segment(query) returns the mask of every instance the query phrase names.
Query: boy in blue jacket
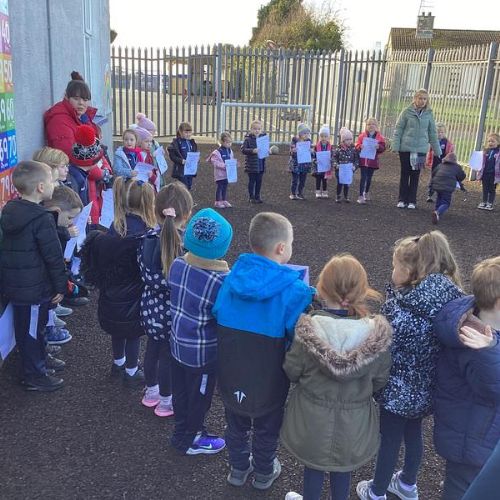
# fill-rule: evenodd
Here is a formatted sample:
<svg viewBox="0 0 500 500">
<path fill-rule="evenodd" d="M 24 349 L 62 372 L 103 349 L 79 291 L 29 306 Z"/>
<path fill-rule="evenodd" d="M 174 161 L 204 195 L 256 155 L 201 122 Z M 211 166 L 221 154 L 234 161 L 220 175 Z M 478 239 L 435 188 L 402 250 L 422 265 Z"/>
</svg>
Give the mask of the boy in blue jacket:
<svg viewBox="0 0 500 500">
<path fill-rule="evenodd" d="M 472 276 L 473 296 L 462 297 L 447 304 L 434 320 L 435 331 L 443 347 L 437 367 L 437 376 L 435 393 L 434 440 L 437 453 L 446 459 L 446 472 L 442 500 L 460 500 L 492 453 L 500 437 L 500 256 L 480 262 L 474 269 Z"/>
<path fill-rule="evenodd" d="M 212 311 L 217 321 L 218 337 L 218 368 L 219 388 L 225 407 L 227 425 L 225 438 L 228 449 L 231 468 L 227 481 L 234 486 L 243 486 L 251 472 L 255 472 L 252 484 L 256 489 L 267 490 L 281 473 L 281 466 L 276 456 L 280 428 L 282 423 L 284 406 L 288 391 L 289 382 L 282 368 L 287 344 L 292 338 L 296 321 L 300 315 L 311 302 L 315 291 L 301 280 L 299 273 L 285 266 L 292 254 L 293 231 L 291 223 L 280 214 L 261 212 L 252 219 L 249 232 L 249 241 L 253 253 L 240 255 L 231 272 L 222 285 Z M 249 445 L 250 433 L 253 428 L 252 456 Z"/>
</svg>

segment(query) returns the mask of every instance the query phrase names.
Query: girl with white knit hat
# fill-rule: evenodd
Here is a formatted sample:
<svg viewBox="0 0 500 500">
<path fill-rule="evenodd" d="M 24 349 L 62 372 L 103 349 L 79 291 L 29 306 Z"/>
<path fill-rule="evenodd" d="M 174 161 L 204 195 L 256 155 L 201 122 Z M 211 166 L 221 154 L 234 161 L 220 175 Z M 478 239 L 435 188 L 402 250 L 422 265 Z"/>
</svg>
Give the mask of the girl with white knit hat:
<svg viewBox="0 0 500 500">
<path fill-rule="evenodd" d="M 316 198 L 328 198 L 327 182 L 332 176 L 332 170 L 325 172 L 319 172 L 317 160 L 313 161 L 313 171 L 312 175 L 316 178 Z M 331 157 L 332 147 L 330 141 L 330 129 L 328 125 L 322 125 L 319 131 L 319 140 L 315 147 L 315 153 L 326 151 L 330 152 L 330 165 L 331 163 Z"/>
</svg>

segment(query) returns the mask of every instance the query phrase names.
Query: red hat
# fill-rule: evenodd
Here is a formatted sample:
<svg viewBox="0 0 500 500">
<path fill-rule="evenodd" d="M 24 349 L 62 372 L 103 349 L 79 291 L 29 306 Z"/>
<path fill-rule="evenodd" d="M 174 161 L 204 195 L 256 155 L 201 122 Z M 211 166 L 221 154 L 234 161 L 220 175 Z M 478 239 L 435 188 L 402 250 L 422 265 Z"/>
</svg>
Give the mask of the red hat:
<svg viewBox="0 0 500 500">
<path fill-rule="evenodd" d="M 100 142 L 96 137 L 95 130 L 90 125 L 82 125 L 77 127 L 75 134 L 75 143 L 73 146 L 69 156 L 71 163 L 78 166 L 82 166 L 82 167 L 95 165 L 102 157 L 104 153 L 101 147 Z"/>
</svg>

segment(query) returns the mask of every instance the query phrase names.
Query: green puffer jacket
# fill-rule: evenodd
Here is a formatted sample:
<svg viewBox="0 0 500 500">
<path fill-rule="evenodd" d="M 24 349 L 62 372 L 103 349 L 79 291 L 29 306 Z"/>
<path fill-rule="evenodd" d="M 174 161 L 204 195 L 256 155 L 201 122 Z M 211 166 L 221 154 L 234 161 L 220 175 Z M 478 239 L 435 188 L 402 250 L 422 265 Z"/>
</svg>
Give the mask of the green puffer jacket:
<svg viewBox="0 0 500 500">
<path fill-rule="evenodd" d="M 371 395 L 386 384 L 389 376 L 391 362 L 390 347 L 393 329 L 382 315 L 362 319 L 337 316 L 326 311 L 319 311 L 310 316 L 302 315 L 296 326 L 293 344 L 285 359 L 284 369 L 290 380 L 296 384 L 287 404 L 281 435 L 282 442 L 288 451 L 306 466 L 315 470 L 345 472 L 352 471 L 366 463 L 376 454 L 379 446 L 379 411 Z"/>
<path fill-rule="evenodd" d="M 440 151 L 440 147 L 434 118 L 432 110 L 426 106 L 419 115 L 414 106 L 410 105 L 409 107 L 402 111 L 397 121 L 392 144 L 392 150 L 395 152 L 405 152 L 426 154 L 429 149 L 429 143 L 433 151 Z"/>
</svg>

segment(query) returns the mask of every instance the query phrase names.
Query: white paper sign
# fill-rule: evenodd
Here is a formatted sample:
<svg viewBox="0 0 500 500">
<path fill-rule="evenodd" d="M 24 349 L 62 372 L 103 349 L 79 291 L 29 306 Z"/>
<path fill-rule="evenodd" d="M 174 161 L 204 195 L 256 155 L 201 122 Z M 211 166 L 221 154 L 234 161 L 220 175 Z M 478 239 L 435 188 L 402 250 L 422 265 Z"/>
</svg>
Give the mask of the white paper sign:
<svg viewBox="0 0 500 500">
<path fill-rule="evenodd" d="M 297 162 L 298 164 L 311 163 L 312 159 L 311 152 L 310 147 L 311 149 L 311 141 L 298 141 L 296 144 Z"/>
<path fill-rule="evenodd" d="M 4 360 L 12 350 L 16 344 L 15 339 L 14 324 L 13 313 L 13 309 L 12 304 L 8 304 L 5 310 L 0 318 L 0 355 Z"/>
<path fill-rule="evenodd" d="M 75 247 L 79 250 L 83 244 L 86 237 L 86 228 L 90 214 L 92 205 L 92 201 L 86 206 L 84 207 L 80 213 L 74 220 L 74 225 L 78 228 L 79 232 L 78 236 L 70 239 L 67 243 L 64 253 L 64 259 L 70 260 L 74 252 Z"/>
<path fill-rule="evenodd" d="M 362 148 L 360 152 L 360 157 L 373 160 L 376 156 L 376 152 L 378 147 L 378 142 L 376 139 L 365 137 L 362 144 Z"/>
<path fill-rule="evenodd" d="M 309 266 L 296 265 L 292 264 L 286 264 L 286 267 L 299 272 L 301 280 L 307 285 L 309 285 L 310 281 L 309 272 Z"/>
<path fill-rule="evenodd" d="M 198 165 L 200 157 L 200 152 L 188 152 L 187 155 L 186 162 L 184 166 L 184 175 L 191 175 L 193 176 L 197 174 Z"/>
<path fill-rule="evenodd" d="M 114 219 L 114 212 L 113 193 L 113 189 L 107 189 L 102 192 L 103 205 L 101 211 L 100 224 L 108 229 L 110 227 Z"/>
<path fill-rule="evenodd" d="M 226 159 L 225 162 L 227 175 L 227 179 L 229 183 L 236 183 L 237 181 L 237 160 L 235 159 Z"/>
<path fill-rule="evenodd" d="M 330 171 L 332 167 L 331 160 L 331 151 L 317 151 L 316 153 L 317 167 L 317 171 L 318 173 L 322 173 Z"/>
<path fill-rule="evenodd" d="M 473 151 L 471 155 L 469 161 L 469 167 L 473 170 L 478 171 L 482 169 L 483 163 L 483 152 L 481 151 Z"/>
<path fill-rule="evenodd" d="M 154 151 L 154 156 L 156 160 L 159 170 L 162 175 L 167 172 L 168 168 L 168 164 L 164 155 L 164 148 L 161 146 Z"/>
<path fill-rule="evenodd" d="M 137 163 L 134 169 L 137 173 L 136 180 L 144 182 L 148 182 L 149 181 L 149 177 L 153 168 L 153 165 L 143 162 L 137 162 Z"/>
<path fill-rule="evenodd" d="M 351 185 L 353 181 L 353 164 L 351 163 L 347 163 L 343 164 L 339 164 L 339 184 L 344 184 Z"/>
<path fill-rule="evenodd" d="M 264 136 L 257 137 L 256 141 L 257 145 L 257 150 L 258 150 L 257 154 L 259 159 L 263 159 L 268 157 L 269 155 L 270 144 L 269 137 L 268 135 L 262 135 Z"/>
</svg>

